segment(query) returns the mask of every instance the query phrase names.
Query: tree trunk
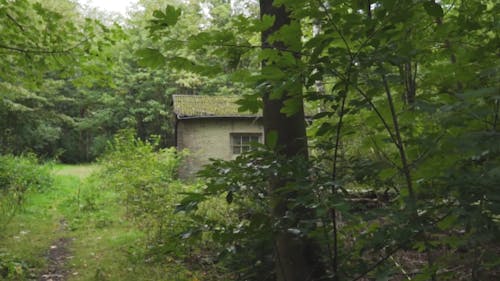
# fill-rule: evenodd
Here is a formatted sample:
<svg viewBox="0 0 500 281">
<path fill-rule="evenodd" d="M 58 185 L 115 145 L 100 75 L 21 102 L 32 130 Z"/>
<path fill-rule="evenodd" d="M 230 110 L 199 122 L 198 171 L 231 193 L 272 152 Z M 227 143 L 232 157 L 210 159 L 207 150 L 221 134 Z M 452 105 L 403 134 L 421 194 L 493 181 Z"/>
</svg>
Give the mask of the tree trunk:
<svg viewBox="0 0 500 281">
<path fill-rule="evenodd" d="M 308 154 L 304 112 L 302 100 L 302 86 L 299 79 L 293 91 L 284 92 L 278 99 L 271 99 L 269 91 L 263 94 L 263 119 L 265 135 L 276 134 L 277 139 L 274 147 L 276 154 L 288 158 L 301 157 L 307 160 Z M 323 273 L 322 267 L 318 257 L 319 249 L 313 241 L 288 231 L 287 226 L 276 229 L 275 242 L 276 270 L 277 281 L 295 281 L 318 280 Z M 275 17 L 274 25 L 262 33 L 262 48 L 270 48 L 287 52 L 291 52 L 285 44 L 276 40 L 271 43 L 268 38 L 282 27 L 291 23 L 292 19 L 284 6 L 273 6 L 273 0 L 260 0 L 260 12 L 261 18 L 265 15 L 270 15 Z M 291 210 L 288 204 L 295 194 L 279 192 L 280 188 L 290 183 L 290 179 L 285 179 L 279 176 L 269 179 L 272 198 L 272 214 L 276 221 L 283 219 L 289 212 L 297 212 L 293 215 L 299 220 L 308 216 L 311 212 L 298 212 L 298 210 Z M 300 105 L 297 112 L 291 116 L 281 113 L 285 101 L 292 98 L 300 100 Z M 296 33 L 296 40 L 300 43 L 300 33 Z M 268 62 L 262 61 L 264 68 Z M 301 59 L 296 53 L 296 59 Z M 270 141 L 266 136 L 266 142 Z M 278 62 L 275 66 L 280 67 Z"/>
</svg>

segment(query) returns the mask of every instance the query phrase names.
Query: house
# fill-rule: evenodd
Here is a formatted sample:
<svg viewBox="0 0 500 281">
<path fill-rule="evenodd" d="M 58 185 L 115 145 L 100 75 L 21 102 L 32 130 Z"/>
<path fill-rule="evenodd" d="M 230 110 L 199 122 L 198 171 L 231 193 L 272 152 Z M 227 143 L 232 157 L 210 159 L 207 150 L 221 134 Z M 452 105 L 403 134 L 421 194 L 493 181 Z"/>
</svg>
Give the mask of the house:
<svg viewBox="0 0 500 281">
<path fill-rule="evenodd" d="M 209 163 L 211 158 L 217 159 L 230 160 L 249 149 L 252 142 L 263 142 L 264 131 L 261 113 L 255 114 L 244 112 L 238 112 L 237 96 L 208 96 L 186 95 L 173 95 L 173 110 L 175 117 L 175 134 L 176 146 L 178 150 L 186 149 L 190 152 L 183 166 L 179 172 L 180 178 L 192 178 L 202 166 Z"/>
</svg>

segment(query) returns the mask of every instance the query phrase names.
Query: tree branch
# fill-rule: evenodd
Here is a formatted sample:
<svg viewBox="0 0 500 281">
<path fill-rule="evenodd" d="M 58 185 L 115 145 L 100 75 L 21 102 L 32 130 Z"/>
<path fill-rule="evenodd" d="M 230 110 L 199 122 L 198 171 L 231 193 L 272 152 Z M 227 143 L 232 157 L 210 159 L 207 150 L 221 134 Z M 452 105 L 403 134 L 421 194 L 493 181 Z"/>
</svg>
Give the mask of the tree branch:
<svg viewBox="0 0 500 281">
<path fill-rule="evenodd" d="M 370 106 L 375 112 L 383 124 L 385 128 L 389 134 L 392 141 L 395 142 L 396 142 L 396 138 L 389 125 L 378 109 L 368 96 L 359 86 L 355 85 L 355 88 L 362 97 L 367 101 Z"/>
<path fill-rule="evenodd" d="M 385 74 L 382 74 L 382 79 L 383 83 L 386 93 L 389 104 L 395 133 L 396 141 L 395 143 L 399 151 L 400 156 L 402 164 L 402 168 L 404 173 L 410 198 L 413 202 L 415 198 L 411 176 L 410 170 L 407 159 L 406 153 L 402 139 L 401 135 L 398 121 L 389 85 L 386 78 Z"/>
<path fill-rule="evenodd" d="M 378 145 L 372 135 L 370 135 L 370 138 L 372 142 L 375 147 L 380 153 L 382 157 L 383 158 L 392 166 L 398 170 L 398 171 L 402 172 L 401 166 L 400 168 L 395 162 L 391 160 L 388 156 Z"/>
<path fill-rule="evenodd" d="M 20 24 L 17 21 L 17 20 L 8 13 L 6 13 L 7 18 L 8 18 L 23 32 L 25 31 L 24 27 Z"/>
<path fill-rule="evenodd" d="M 64 54 L 69 53 L 85 42 L 89 40 L 86 38 L 73 46 L 67 49 L 59 50 L 37 49 L 33 49 L 20 47 L 16 46 L 10 46 L 0 43 L 0 49 L 4 49 L 17 52 L 19 53 L 28 54 Z"/>
</svg>

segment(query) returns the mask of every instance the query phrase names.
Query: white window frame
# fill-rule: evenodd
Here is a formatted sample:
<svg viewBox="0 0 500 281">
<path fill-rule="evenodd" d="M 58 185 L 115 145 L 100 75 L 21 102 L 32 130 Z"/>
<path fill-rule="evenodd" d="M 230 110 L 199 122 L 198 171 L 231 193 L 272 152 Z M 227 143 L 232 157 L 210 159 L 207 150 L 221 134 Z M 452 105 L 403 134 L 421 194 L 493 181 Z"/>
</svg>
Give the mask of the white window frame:
<svg viewBox="0 0 500 281">
<path fill-rule="evenodd" d="M 234 155 L 238 155 L 251 149 L 251 144 L 256 142 L 261 143 L 262 133 L 250 133 L 244 132 L 238 133 L 240 132 L 236 133 L 230 133 L 230 144 L 231 154 Z"/>
</svg>

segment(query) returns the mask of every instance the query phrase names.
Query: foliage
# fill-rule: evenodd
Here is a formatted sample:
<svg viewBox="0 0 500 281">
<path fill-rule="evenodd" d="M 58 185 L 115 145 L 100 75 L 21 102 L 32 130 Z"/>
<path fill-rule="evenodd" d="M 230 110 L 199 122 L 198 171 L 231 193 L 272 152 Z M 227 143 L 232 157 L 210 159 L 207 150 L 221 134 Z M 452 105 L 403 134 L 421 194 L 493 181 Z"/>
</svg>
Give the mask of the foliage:
<svg viewBox="0 0 500 281">
<path fill-rule="evenodd" d="M 63 155 L 63 159 L 71 162 L 94 159 L 95 155 L 91 147 L 94 143 L 92 135 L 106 128 L 102 108 L 95 106 L 104 104 L 95 93 L 92 97 L 88 92 L 94 87 L 110 84 L 110 77 L 106 71 L 113 67 L 106 62 L 110 60 L 110 45 L 121 36 L 117 26 L 107 27 L 96 20 L 85 18 L 79 13 L 74 2 L 64 0 L 39 2 L 28 0 L 18 1 L 1 1 L 2 41 L 0 45 L 1 56 L 0 107 L 0 127 L 4 133 L 0 138 L 0 152 L 17 154 L 32 152 L 42 157 L 54 158 Z"/>
<path fill-rule="evenodd" d="M 326 193 L 310 185 L 310 175 L 315 173 L 309 170 L 307 161 L 300 157 L 288 159 L 280 159 L 275 153 L 264 146 L 257 146 L 254 150 L 244 153 L 232 161 L 217 160 L 198 173 L 205 181 L 206 185 L 203 189 L 186 195 L 177 210 L 198 213 L 198 207 L 203 208 L 207 201 L 216 198 L 224 198 L 234 215 L 231 220 L 199 220 L 189 233 L 211 232 L 211 236 L 223 249 L 219 254 L 219 258 L 223 265 L 231 272 L 235 272 L 238 280 L 274 280 L 276 272 L 274 271 L 275 247 L 274 236 L 279 232 L 285 232 L 297 234 L 301 237 L 321 235 L 316 226 L 322 222 L 313 216 L 309 220 L 295 213 L 309 213 L 326 212 L 322 207 L 317 207 L 321 202 L 320 197 Z M 290 181 L 286 186 L 274 192 L 276 197 L 287 198 L 294 195 L 293 199 L 288 202 L 290 210 L 285 217 L 272 217 L 270 210 L 273 205 L 267 180 L 269 177 L 286 178 Z"/>
<path fill-rule="evenodd" d="M 121 205 L 125 207 L 126 217 L 147 234 L 145 249 L 138 248 L 133 250 L 136 259 L 145 259 L 152 263 L 160 263 L 169 260 L 183 260 L 197 270 L 202 270 L 211 274 L 216 272 L 219 278 L 227 273 L 222 269 L 215 266 L 216 252 L 221 250 L 219 241 L 214 241 L 213 235 L 205 234 L 209 229 L 228 222 L 234 219 L 233 210 L 225 206 L 224 199 L 216 198 L 204 202 L 197 212 L 188 215 L 183 212 L 174 213 L 183 194 L 191 193 L 200 188 L 199 184 L 187 185 L 177 180 L 176 175 L 183 156 L 186 152 L 177 152 L 175 148 L 163 149 L 158 149 L 158 138 L 153 138 L 151 142 L 139 140 L 130 130 L 119 133 L 111 144 L 108 151 L 100 160 L 102 168 L 99 173 L 102 180 L 101 186 L 112 189 L 121 195 L 118 199 Z M 206 229 L 196 228 L 203 223 Z"/>
<path fill-rule="evenodd" d="M 498 17 L 500 4 L 487 0 L 461 1 L 271 1 L 278 5 L 284 4 L 296 24 L 286 25 L 268 38 L 270 45 L 262 46 L 259 35 L 280 20 L 270 16 L 258 17 L 254 5 L 240 13 L 230 5 L 235 1 L 140 1 L 143 7 L 122 27 L 83 17 L 71 1 L 0 0 L 0 22 L 2 29 L 0 68 L 0 152 L 19 154 L 28 151 L 69 162 L 89 161 L 100 155 L 116 131 L 132 127 L 139 139 L 123 133 L 103 162 L 106 185 L 117 187 L 130 218 L 150 232 L 152 249 L 160 254 L 175 251 L 166 239 L 188 227 L 179 243 L 186 250 L 196 252 L 213 266 L 219 260 L 213 252 L 229 253 L 233 260 L 220 257 L 221 262 L 242 278 L 261 280 L 268 278 L 277 249 L 271 242 L 277 231 L 290 230 L 295 236 L 320 242 L 322 258 L 329 266 L 324 278 L 333 280 L 386 279 L 446 280 L 498 280 L 499 199 L 500 165 L 498 73 Z M 311 160 L 278 157 L 261 148 L 230 162 L 217 161 L 202 174 L 207 180 L 206 188 L 184 186 L 174 179 L 180 156 L 172 150 L 160 149 L 147 141 L 152 133 L 162 136 L 152 142 L 163 148 L 173 143 L 172 127 L 169 120 L 172 93 L 217 95 L 241 93 L 240 109 L 255 112 L 262 108 L 264 92 L 273 100 L 285 99 L 281 112 L 288 117 L 300 111 L 303 98 L 317 112 L 308 131 Z M 290 197 L 288 211 L 282 218 L 272 217 L 272 193 L 267 182 L 274 177 L 283 182 L 297 182 L 276 192 Z M 75 197 L 80 212 L 92 213 L 100 208 L 96 189 Z M 191 211 L 174 216 L 170 214 L 180 197 L 179 192 L 188 192 L 178 211 Z M 10 182 L 14 165 L 0 166 L 3 178 Z M 284 136 L 270 131 L 265 140 L 271 145 Z M 304 94 L 287 98 L 285 93 L 303 88 Z M 295 219 L 304 211 L 311 220 Z M 109 221 L 104 217 L 97 220 L 104 227 Z M 17 199 L 17 192 L 7 192 L 11 198 Z"/>
<path fill-rule="evenodd" d="M 175 233 L 177 228 L 183 223 L 181 218 L 179 222 L 172 215 L 175 203 L 178 198 L 178 192 L 183 191 L 183 185 L 176 181 L 177 170 L 184 152 L 176 152 L 175 148 L 157 149 L 159 139 L 155 138 L 150 142 L 141 140 L 135 137 L 133 132 L 129 130 L 118 134 L 110 145 L 108 152 L 101 158 L 102 174 L 106 185 L 117 190 L 122 195 L 121 199 L 127 210 L 127 215 L 136 223 L 151 234 L 151 238 L 158 244 L 166 238 L 165 233 Z"/>
<path fill-rule="evenodd" d="M 499 142 L 498 125 L 499 115 L 497 54 L 491 51 L 498 42 L 498 36 L 492 31 L 499 5 L 489 1 L 370 1 L 366 4 L 358 1 L 278 1 L 286 6 L 291 17 L 304 25 L 300 31 L 296 26 L 286 25 L 272 36 L 271 41 L 280 42 L 290 48 L 248 48 L 231 40 L 242 34 L 253 34 L 266 30 L 275 19 L 241 17 L 232 22 L 237 32 L 209 30 L 188 39 L 188 46 L 209 46 L 226 57 L 227 44 L 244 53 L 257 52 L 259 58 L 267 62 L 260 71 L 241 71 L 237 77 L 261 91 L 244 97 L 239 103 L 244 110 L 258 110 L 265 92 L 271 91 L 271 99 L 279 100 L 300 81 L 306 92 L 303 96 L 286 98 L 282 113 L 290 116 L 296 114 L 303 97 L 320 110 L 309 131 L 312 154 L 319 157 L 309 165 L 323 176 L 313 180 L 307 174 L 299 173 L 308 192 L 296 192 L 292 196 L 300 207 L 291 204 L 283 219 L 295 216 L 305 209 L 312 208 L 326 235 L 323 240 L 304 230 L 306 237 L 321 241 L 325 260 L 330 266 L 325 278 L 336 280 L 358 280 L 364 278 L 413 278 L 417 280 L 460 279 L 496 279 L 499 273 L 493 267 L 500 259 L 498 252 L 498 186 Z M 270 195 L 262 178 L 277 178 L 288 183 L 288 174 L 273 175 L 273 165 L 259 172 L 259 180 L 245 176 L 255 163 L 255 155 L 243 161 L 217 162 L 208 174 L 208 190 L 219 191 L 188 195 L 184 202 L 186 208 L 209 197 L 225 192 L 231 202 L 242 185 L 251 190 L 267 189 L 267 193 L 242 193 L 250 202 L 261 202 L 255 194 Z M 325 189 L 323 205 L 317 202 L 310 206 L 306 203 L 318 188 Z M 167 27 L 152 30 L 152 37 L 166 36 L 171 28 L 171 21 Z M 204 73 L 206 64 L 188 65 L 183 68 Z M 302 232 L 303 227 L 296 221 L 290 227 Z M 299 32 L 303 34 L 300 44 L 292 40 Z M 265 236 L 256 236 L 254 243 L 265 241 Z M 249 262 L 240 262 L 239 269 L 246 268 Z M 301 61 L 296 62 L 294 54 L 301 54 Z M 297 161 L 293 172 L 303 166 Z M 241 238 L 232 236 L 228 240 L 237 241 Z M 368 202 L 368 207 L 357 202 Z M 225 175 L 220 178 L 215 171 Z M 244 237 L 253 238 L 248 232 Z"/>
<path fill-rule="evenodd" d="M 170 106 L 172 94 L 215 94 L 219 95 L 247 91 L 238 83 L 231 81 L 228 75 L 238 65 L 251 65 L 251 60 L 239 57 L 237 53 L 230 56 L 234 58 L 224 64 L 227 74 L 210 76 L 201 75 L 196 71 L 159 67 L 153 70 L 145 68 L 143 63 L 150 55 L 146 50 L 152 43 L 163 48 L 154 54 L 180 59 L 175 64 L 183 64 L 181 57 L 196 46 L 185 46 L 184 38 L 200 32 L 200 25 L 215 29 L 227 25 L 226 21 L 211 22 L 201 12 L 201 7 L 197 1 L 176 4 L 183 8 L 183 14 L 172 33 L 176 39 L 155 42 L 146 36 L 149 20 L 154 9 L 165 4 L 154 1 L 142 1 L 143 10 L 134 11 L 129 19 L 121 24 L 109 22 L 110 15 L 82 12 L 74 2 L 63 0 L 45 1 L 41 3 L 30 0 L 2 1 L 0 10 L 3 35 L 0 50 L 4 54 L 0 60 L 2 79 L 0 83 L 0 129 L 5 132 L 0 137 L 0 152 L 17 154 L 31 152 L 46 158 L 56 158 L 66 163 L 77 163 L 94 161 L 104 151 L 107 143 L 119 129 L 134 128 L 138 137 L 145 141 L 152 134 L 161 136 L 161 148 L 174 145 Z M 218 69 L 219 58 L 200 49 L 198 54 L 189 59 L 213 65 L 207 68 Z M 214 1 L 213 15 L 228 17 L 230 4 Z M 154 62 L 164 65 L 164 61 L 154 58 Z M 172 46 L 164 46 L 167 41 Z M 171 7 L 169 13 L 176 10 Z"/>
<path fill-rule="evenodd" d="M 34 155 L 17 156 L 7 155 L 0 155 L 0 238 L 4 239 L 12 221 L 25 209 L 30 195 L 38 193 L 45 193 L 51 186 L 53 182 L 53 178 L 51 174 L 51 165 L 47 164 L 41 165 L 38 160 Z M 29 269 L 30 263 L 16 256 L 0 247 L 0 278 L 3 280 L 23 280 L 31 277 Z"/>
<path fill-rule="evenodd" d="M 52 178 L 49 165 L 40 165 L 35 156 L 31 155 L 22 156 L 0 155 L 0 237 L 4 229 L 17 212 L 22 208 L 25 201 L 27 193 L 32 192 L 42 192 L 50 187 L 52 182 Z"/>
<path fill-rule="evenodd" d="M 52 172 L 54 176 L 53 186 L 42 193 L 30 193 L 24 206 L 24 210 L 18 213 L 7 227 L 5 234 L 0 241 L 0 280 L 37 280 L 47 272 L 47 250 L 62 238 L 68 241 L 67 247 L 71 255 L 71 262 L 65 263 L 64 270 L 74 281 L 83 280 L 165 280 L 165 275 L 171 280 L 221 280 L 212 269 L 207 267 L 202 271 L 193 268 L 189 263 L 173 256 L 163 256 L 162 262 L 151 262 L 150 244 L 145 232 L 141 231 L 135 224 L 125 219 L 125 206 L 119 201 L 120 195 L 115 189 L 106 187 L 103 183 L 99 165 L 65 165 L 57 164 L 52 166 Z M 175 246 L 178 240 L 174 240 L 170 242 Z"/>
</svg>

